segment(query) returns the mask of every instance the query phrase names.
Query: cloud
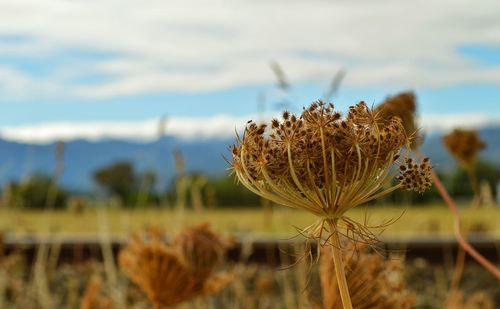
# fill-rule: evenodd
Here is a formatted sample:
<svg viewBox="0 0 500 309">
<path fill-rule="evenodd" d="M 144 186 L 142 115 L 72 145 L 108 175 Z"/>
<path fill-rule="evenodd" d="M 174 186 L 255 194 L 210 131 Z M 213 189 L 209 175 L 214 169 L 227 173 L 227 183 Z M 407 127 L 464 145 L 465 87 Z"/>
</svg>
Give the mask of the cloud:
<svg viewBox="0 0 500 309">
<path fill-rule="evenodd" d="M 96 76 L 112 76 L 113 78 L 82 84 L 69 82 L 62 73 L 34 78 L 23 87 L 24 93 L 54 95 L 52 88 L 65 89 L 66 96 L 99 98 L 167 91 L 205 91 L 252 83 L 262 83 L 274 81 L 268 65 L 271 60 L 278 60 L 285 68 L 291 81 L 296 81 L 329 79 L 336 70 L 346 66 L 348 73 L 345 83 L 350 86 L 390 85 L 404 87 L 432 87 L 472 82 L 500 84 L 500 67 L 484 66 L 456 51 L 463 45 L 500 46 L 500 24 L 498 17 L 500 2 L 494 0 L 472 2 L 465 0 L 436 2 L 431 0 L 415 1 L 384 0 L 380 1 L 290 1 L 276 0 L 260 1 L 238 0 L 228 1 L 184 0 L 161 1 L 117 0 L 100 1 L 96 0 L 76 1 L 54 0 L 49 4 L 35 0 L 5 0 L 0 3 L 0 35 L 16 35 L 29 39 L 0 42 L 0 54 L 15 54 L 26 57 L 40 57 L 40 61 L 57 55 L 63 50 L 83 49 L 115 54 L 104 59 L 85 60 L 83 65 L 74 61 L 62 64 L 58 71 L 83 70 Z M 20 95 L 16 90 L 17 85 L 0 80 L 4 89 L 1 94 Z M 39 87 L 48 87 L 49 91 L 40 91 Z"/>
<path fill-rule="evenodd" d="M 490 115 L 482 113 L 469 113 L 467 114 L 449 114 L 445 115 L 441 114 L 428 114 L 421 117 L 419 124 L 421 125 L 423 130 L 428 132 L 439 131 L 447 132 L 455 128 L 474 129 L 492 126 L 500 126 L 500 117 L 496 116 L 493 117 Z"/>
<path fill-rule="evenodd" d="M 241 132 L 247 121 L 259 119 L 256 115 L 251 115 L 239 117 L 224 115 L 207 117 L 172 117 L 163 122 L 158 119 L 153 119 L 144 121 L 122 122 L 88 122 L 66 123 L 62 122 L 50 123 L 44 123 L 33 125 L 11 126 L 0 127 L 0 138 L 19 142 L 39 144 L 44 144 L 56 141 L 65 141 L 77 139 L 84 139 L 94 141 L 109 138 L 142 141 L 151 141 L 158 138 L 159 132 L 187 140 L 199 140 L 233 138 L 236 131 Z M 428 114 L 421 116 L 420 124 L 424 132 L 448 131 L 456 127 L 469 128 L 479 128 L 487 126 L 500 126 L 500 118 L 495 118 L 485 114 L 453 114 L 447 115 Z M 269 120 L 273 115 L 268 115 L 260 119 Z M 160 129 L 165 124 L 164 131 Z"/>
<path fill-rule="evenodd" d="M 59 122 L 14 126 L 8 126 L 0 127 L 0 138 L 20 142 L 40 144 L 50 143 L 56 141 L 62 141 L 78 139 L 84 139 L 94 141 L 107 138 L 135 140 L 142 141 L 149 141 L 157 139 L 161 131 L 164 130 L 165 134 L 174 136 L 188 140 L 200 140 L 214 138 L 227 138 L 234 137 L 237 129 L 241 130 L 245 123 L 250 119 L 257 119 L 253 116 L 239 117 L 221 115 L 204 118 L 186 117 L 175 117 L 166 119 L 164 123 L 158 119 L 142 121 L 124 122 L 103 121 L 97 122 Z M 160 128 L 165 125 L 164 129 Z"/>
</svg>

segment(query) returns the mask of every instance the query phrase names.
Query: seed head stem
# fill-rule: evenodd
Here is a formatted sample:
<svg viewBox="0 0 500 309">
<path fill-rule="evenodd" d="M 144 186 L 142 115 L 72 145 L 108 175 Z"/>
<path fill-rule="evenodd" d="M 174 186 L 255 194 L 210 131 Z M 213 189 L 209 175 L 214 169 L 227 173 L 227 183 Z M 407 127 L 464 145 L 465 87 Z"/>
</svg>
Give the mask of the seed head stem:
<svg viewBox="0 0 500 309">
<path fill-rule="evenodd" d="M 331 233 L 332 251 L 335 273 L 343 306 L 344 309 L 352 309 L 353 307 L 351 301 L 344 269 L 344 264 L 342 260 L 342 256 L 339 237 L 337 229 L 337 220 L 329 221 L 332 230 Z"/>
<path fill-rule="evenodd" d="M 460 225 L 460 218 L 457 206 L 444 187 L 441 182 L 439 178 L 433 170 L 431 170 L 431 177 L 434 183 L 440 194 L 452 213 L 454 220 L 454 233 L 457 240 L 461 247 L 468 253 L 480 264 L 484 267 L 492 274 L 498 279 L 500 280 L 500 269 L 484 257 L 468 243 L 466 239 L 462 235 Z M 417 152 L 422 155 L 420 151 Z"/>
</svg>

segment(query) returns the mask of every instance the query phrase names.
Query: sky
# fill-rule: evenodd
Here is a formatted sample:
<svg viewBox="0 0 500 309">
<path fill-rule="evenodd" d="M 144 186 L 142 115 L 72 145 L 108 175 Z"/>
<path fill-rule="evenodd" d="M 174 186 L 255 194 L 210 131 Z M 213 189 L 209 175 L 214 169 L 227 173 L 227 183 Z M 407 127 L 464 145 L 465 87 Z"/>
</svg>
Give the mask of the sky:
<svg viewBox="0 0 500 309">
<path fill-rule="evenodd" d="M 373 105 L 400 91 L 413 90 L 418 96 L 421 125 L 426 129 L 449 129 L 455 126 L 480 126 L 500 123 L 500 1 L 404 1 L 268 0 L 264 1 L 236 0 L 215 1 L 197 0 L 144 1 L 134 0 L 2 0 L 0 7 L 0 137 L 17 141 L 45 143 L 53 140 L 79 138 L 98 139 L 104 137 L 151 139 L 158 133 L 158 118 L 167 117 L 166 132 L 188 138 L 224 136 L 231 134 L 248 119 L 273 114 L 284 107 L 299 112 L 301 107 L 323 97 L 334 75 L 342 69 L 346 74 L 332 100 L 341 111 L 361 100 Z M 286 94 L 276 86 L 276 77 L 271 69 L 271 63 L 279 63 L 291 87 Z"/>
</svg>

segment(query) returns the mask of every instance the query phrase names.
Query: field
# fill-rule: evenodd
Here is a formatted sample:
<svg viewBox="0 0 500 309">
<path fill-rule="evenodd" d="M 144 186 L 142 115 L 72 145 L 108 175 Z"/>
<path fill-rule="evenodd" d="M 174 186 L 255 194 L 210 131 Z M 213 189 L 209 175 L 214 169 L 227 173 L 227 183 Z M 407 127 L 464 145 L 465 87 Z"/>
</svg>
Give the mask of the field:
<svg viewBox="0 0 500 309">
<path fill-rule="evenodd" d="M 288 238 L 297 234 L 296 228 L 304 227 L 314 222 L 315 218 L 303 211 L 298 211 L 279 206 L 275 206 L 270 217 L 261 208 L 241 209 L 216 209 L 199 212 L 188 210 L 182 215 L 172 210 L 148 208 L 131 210 L 123 209 L 111 209 L 89 208 L 80 214 L 62 210 L 51 213 L 34 210 L 0 210 L 0 230 L 14 236 L 30 235 L 35 237 L 49 233 L 70 236 L 97 236 L 104 231 L 112 236 L 125 237 L 134 231 L 142 230 L 150 225 L 162 226 L 167 232 L 174 232 L 184 226 L 202 222 L 209 222 L 214 230 L 222 233 L 237 234 L 250 234 L 256 236 L 270 236 L 280 238 Z M 413 206 L 377 206 L 358 207 L 349 212 L 349 216 L 356 221 L 363 221 L 366 217 L 371 225 L 381 224 L 391 219 L 398 219 L 384 230 L 381 236 L 390 237 L 413 238 L 431 235 L 452 236 L 453 221 L 448 209 L 443 205 L 433 205 L 421 207 Z M 497 221 L 500 216 L 500 207 L 492 207 L 478 210 L 462 209 L 461 215 L 464 228 L 473 232 L 481 232 L 493 237 L 500 237 L 500 226 Z"/>
</svg>

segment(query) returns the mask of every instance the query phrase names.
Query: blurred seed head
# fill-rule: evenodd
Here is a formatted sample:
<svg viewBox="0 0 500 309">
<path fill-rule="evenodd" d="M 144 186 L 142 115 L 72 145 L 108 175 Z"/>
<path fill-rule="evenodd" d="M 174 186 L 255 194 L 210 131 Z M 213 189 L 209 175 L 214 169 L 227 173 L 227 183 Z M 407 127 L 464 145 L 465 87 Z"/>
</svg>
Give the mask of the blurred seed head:
<svg viewBox="0 0 500 309">
<path fill-rule="evenodd" d="M 144 242 L 137 234 L 133 235 L 127 247 L 119 253 L 119 264 L 129 278 L 145 292 L 154 304 L 164 307 L 173 306 L 196 297 L 214 294 L 218 292 L 233 280 L 232 275 L 223 273 L 212 274 L 214 266 L 214 256 L 212 252 L 208 253 L 210 245 L 219 249 L 221 243 L 218 237 L 210 231 L 207 225 L 201 225 L 186 230 L 176 237 L 175 245 L 167 245 L 161 241 L 157 230 L 153 231 L 149 242 Z"/>
<path fill-rule="evenodd" d="M 464 168 L 472 168 L 474 165 L 479 151 L 485 148 L 486 144 L 480 137 L 477 131 L 473 130 L 455 129 L 450 133 L 444 136 L 442 140 L 447 149 Z"/>
<path fill-rule="evenodd" d="M 212 231 L 207 223 L 203 223 L 186 229 L 174 238 L 172 245 L 175 248 L 180 252 L 189 269 L 197 276 L 203 279 L 208 277 L 212 272 L 223 254 L 224 254 L 226 247 L 222 239 Z"/>
<path fill-rule="evenodd" d="M 399 117 L 402 121 L 406 134 L 410 140 L 410 148 L 415 149 L 421 145 L 422 141 L 422 137 L 418 135 L 416 120 L 416 110 L 417 106 L 416 99 L 416 95 L 412 92 L 402 92 L 394 96 L 389 97 L 378 106 L 376 107 L 375 112 L 382 121 L 382 123 L 391 117 Z"/>
<path fill-rule="evenodd" d="M 344 252 L 344 258 L 347 282 L 353 307 L 363 309 L 386 309 L 399 308 L 401 309 L 410 308 L 414 305 L 416 298 L 415 293 L 408 289 L 404 278 L 404 262 L 401 260 L 387 260 L 379 254 L 367 251 L 365 247 L 361 247 L 355 248 L 352 244 Z M 321 249 L 320 270 L 321 287 L 323 296 L 323 309 L 339 309 L 343 308 L 341 299 L 335 276 L 331 247 L 326 246 Z"/>
</svg>

